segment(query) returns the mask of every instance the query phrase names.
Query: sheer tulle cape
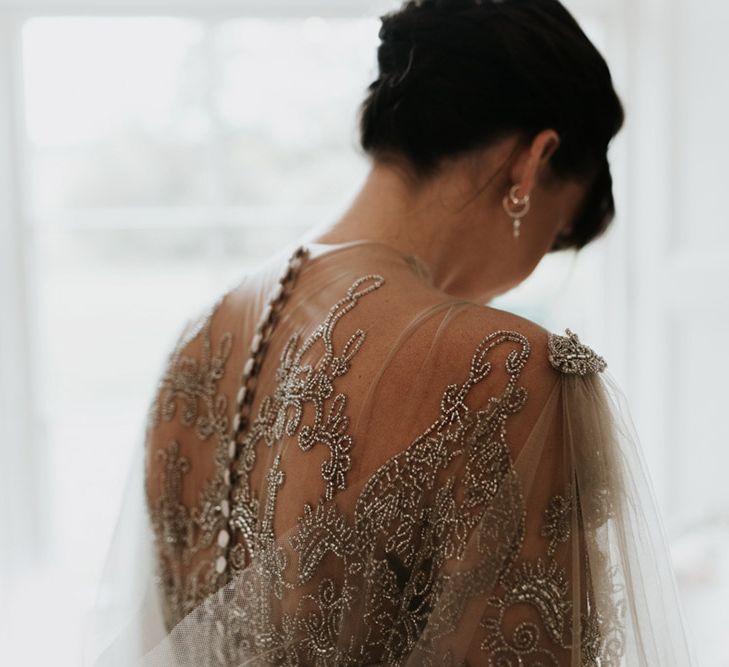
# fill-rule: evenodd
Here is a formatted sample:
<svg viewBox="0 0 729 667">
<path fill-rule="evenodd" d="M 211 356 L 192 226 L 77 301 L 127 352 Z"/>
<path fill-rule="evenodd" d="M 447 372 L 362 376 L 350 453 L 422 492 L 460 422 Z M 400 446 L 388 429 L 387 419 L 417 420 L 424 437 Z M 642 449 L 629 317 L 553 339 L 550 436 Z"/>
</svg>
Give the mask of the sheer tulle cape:
<svg viewBox="0 0 729 667">
<path fill-rule="evenodd" d="M 258 497 L 267 498 L 263 480 L 272 469 L 282 472 L 275 513 L 265 516 L 266 501 L 259 504 L 259 525 L 267 525 L 250 561 L 174 623 L 163 612 L 167 602 L 155 579 L 160 554 L 149 518 L 149 448 L 167 441 L 149 426 L 130 479 L 95 615 L 88 659 L 94 665 L 500 665 L 691 665 L 665 534 L 627 406 L 608 372 L 563 373 L 549 365 L 545 332 L 507 314 L 489 310 L 494 326 L 474 332 L 470 317 L 487 323 L 471 303 L 424 301 L 384 314 L 376 292 L 400 306 L 397 293 L 413 289 L 413 264 L 374 243 L 319 257 L 293 291 L 261 372 L 253 411 L 275 387 L 275 366 L 284 366 L 286 343 L 299 327 L 305 336 L 330 314 L 342 333 L 331 337 L 333 356 L 361 373 L 328 375 L 336 381 L 323 404 L 324 416 L 348 415 L 338 433 L 352 436 L 345 481 L 329 501 L 324 496 L 324 457 L 302 449 L 294 427 L 272 445 L 257 445 Z M 236 323 L 239 339 L 248 340 L 271 287 L 274 269 L 246 292 L 251 311 L 243 318 L 233 296 L 225 297 L 234 318 L 219 306 L 184 333 L 175 349 L 200 360 L 205 357 L 205 333 L 213 346 Z M 195 472 L 200 443 L 179 424 L 174 433 Z M 284 424 L 312 423 L 314 416 L 290 404 L 281 410 Z M 237 379 L 244 357 L 228 356 L 226 374 Z M 345 342 L 356 331 L 366 332 L 358 367 L 359 347 Z M 235 395 L 235 379 L 220 384 L 221 394 Z M 314 361 L 326 347 L 325 337 L 310 349 Z M 212 550 L 199 556 L 213 560 Z"/>
</svg>

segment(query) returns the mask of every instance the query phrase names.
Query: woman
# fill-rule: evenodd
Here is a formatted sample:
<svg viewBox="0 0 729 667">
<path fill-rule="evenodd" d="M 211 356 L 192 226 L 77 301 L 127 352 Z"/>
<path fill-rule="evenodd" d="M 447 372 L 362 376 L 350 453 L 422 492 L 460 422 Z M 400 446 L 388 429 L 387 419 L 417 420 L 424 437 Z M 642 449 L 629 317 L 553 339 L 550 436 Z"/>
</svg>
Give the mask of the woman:
<svg viewBox="0 0 729 667">
<path fill-rule="evenodd" d="M 526 319 L 483 305 L 527 277 L 547 251 L 582 247 L 605 231 L 614 213 L 607 148 L 624 119 L 605 61 L 558 0 L 421 1 L 382 16 L 378 79 L 372 83 L 360 114 L 361 143 L 373 166 L 360 193 L 339 220 L 279 254 L 224 295 L 184 329 L 163 371 L 147 421 L 144 490 L 156 584 L 138 621 L 145 637 L 119 636 L 97 664 L 140 658 L 144 665 L 690 665 L 664 535 L 640 457 L 600 357 L 571 332 L 552 334 Z M 158 612 L 158 635 L 150 625 Z"/>
</svg>

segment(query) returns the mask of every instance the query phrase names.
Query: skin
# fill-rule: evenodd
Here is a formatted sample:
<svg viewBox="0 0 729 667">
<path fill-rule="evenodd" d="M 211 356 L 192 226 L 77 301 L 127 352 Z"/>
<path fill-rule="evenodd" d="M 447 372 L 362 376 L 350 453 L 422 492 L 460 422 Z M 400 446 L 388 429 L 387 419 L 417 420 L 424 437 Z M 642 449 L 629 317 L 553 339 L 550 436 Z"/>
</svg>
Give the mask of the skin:
<svg viewBox="0 0 729 667">
<path fill-rule="evenodd" d="M 324 229 L 315 230 L 314 243 L 337 244 L 360 239 L 370 239 L 390 245 L 407 254 L 417 255 L 429 268 L 437 288 L 452 296 L 484 302 L 512 288 L 529 276 L 560 233 L 566 233 L 586 192 L 586 185 L 573 181 L 556 180 L 551 174 L 549 159 L 559 145 L 559 135 L 551 128 L 538 133 L 529 144 L 520 143 L 516 134 L 484 149 L 480 149 L 446 162 L 436 176 L 428 182 L 418 184 L 406 164 L 374 161 L 364 184 L 349 207 L 337 221 Z M 502 207 L 502 200 L 514 184 L 519 184 L 518 196 L 531 195 L 531 211 L 522 219 L 521 236 L 514 240 L 511 219 Z"/>
</svg>

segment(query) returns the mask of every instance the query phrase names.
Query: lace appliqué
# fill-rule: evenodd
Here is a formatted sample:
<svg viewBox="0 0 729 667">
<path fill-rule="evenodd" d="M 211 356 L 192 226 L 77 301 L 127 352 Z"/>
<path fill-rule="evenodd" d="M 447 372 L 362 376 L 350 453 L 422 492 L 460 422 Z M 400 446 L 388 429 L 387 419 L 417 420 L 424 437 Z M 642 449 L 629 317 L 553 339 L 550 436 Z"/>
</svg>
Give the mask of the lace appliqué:
<svg viewBox="0 0 729 667">
<path fill-rule="evenodd" d="M 607 363 L 589 347 L 580 342 L 578 336 L 569 329 L 566 329 L 566 336 L 549 333 L 548 340 L 549 360 L 552 366 L 563 373 L 571 374 L 584 375 L 601 372 L 607 367 Z"/>
<path fill-rule="evenodd" d="M 564 495 L 557 494 L 551 499 L 547 508 L 544 513 L 544 524 L 542 528 L 541 536 L 549 538 L 548 555 L 553 555 L 558 543 L 567 541 L 570 536 L 570 531 L 571 513 L 573 508 L 572 486 L 570 483 Z"/>
<path fill-rule="evenodd" d="M 221 582 L 219 575 L 205 556 L 223 525 L 222 505 L 227 493 L 223 478 L 227 466 L 225 452 L 228 428 L 227 397 L 217 389 L 232 347 L 233 334 L 226 332 L 220 337 L 214 350 L 211 339 L 212 317 L 225 298 L 221 297 L 200 316 L 187 325 L 170 355 L 147 416 L 147 435 L 163 421 L 169 422 L 178 417 L 183 427 L 192 429 L 201 443 L 212 439 L 215 445 L 215 473 L 205 482 L 195 505 L 188 510 L 182 502 L 182 489 L 185 475 L 190 471 L 189 459 L 180 455 L 180 444 L 173 440 L 156 454 L 163 463 L 158 481 L 161 492 L 158 501 L 150 506 L 149 512 L 157 543 L 157 579 L 165 594 L 164 618 L 169 628 L 189 612 L 206 596 L 218 588 Z M 182 354 L 182 350 L 197 336 L 201 336 L 200 360 Z"/>
<path fill-rule="evenodd" d="M 149 412 L 148 427 L 154 428 L 159 425 L 161 418 L 169 422 L 174 418 L 179 400 L 182 404 L 181 423 L 188 428 L 194 426 L 198 437 L 206 441 L 212 434 L 223 435 L 227 430 L 227 397 L 217 392 L 217 384 L 224 372 L 224 368 L 232 346 L 232 333 L 226 333 L 221 337 L 213 354 L 210 339 L 210 324 L 214 313 L 223 301 L 219 300 L 197 320 L 187 326 L 166 364 L 166 371 L 161 379 Z M 193 358 L 182 355 L 181 351 L 196 337 L 202 333 L 203 339 L 200 362 Z"/>
<path fill-rule="evenodd" d="M 162 491 L 156 503 L 151 510 L 151 524 L 158 541 L 157 582 L 162 591 L 163 617 L 169 618 L 178 613 L 180 609 L 185 607 L 185 582 L 176 563 L 185 559 L 184 554 L 192 542 L 193 526 L 187 509 L 181 500 L 182 478 L 190 469 L 190 462 L 179 454 L 179 443 L 173 440 L 167 448 L 158 450 L 156 455 L 162 464 L 159 474 L 159 480 Z"/>
<path fill-rule="evenodd" d="M 231 552 L 231 567 L 225 577 L 241 576 L 217 593 L 222 597 L 210 618 L 210 636 L 201 645 L 208 651 L 190 664 L 242 664 L 251 656 L 264 656 L 259 664 L 334 666 L 368 664 L 396 665 L 416 651 L 416 662 L 424 667 L 454 663 L 451 651 L 442 652 L 440 642 L 458 629 L 469 600 L 480 594 L 488 601 L 479 625 L 484 631 L 481 647 L 493 664 L 559 664 L 557 650 L 569 647 L 572 624 L 572 593 L 567 575 L 554 556 L 560 545 L 568 540 L 576 501 L 572 485 L 548 501 L 540 533 L 544 555 L 530 560 L 523 555 L 527 512 L 519 478 L 511 461 L 507 435 L 508 418 L 523 409 L 528 397 L 519 379 L 531 353 L 528 340 L 516 331 L 497 331 L 483 338 L 475 350 L 465 382 L 444 387 L 437 419 L 422 434 L 371 474 L 348 512 L 337 506 L 335 493 L 345 488 L 352 442 L 345 413 L 347 396 L 336 392 L 336 379 L 347 372 L 366 335 L 356 329 L 338 352 L 334 348 L 332 335 L 335 324 L 365 295 L 382 285 L 382 276 L 369 275 L 358 279 L 302 344 L 297 331 L 282 350 L 273 393 L 263 397 L 256 419 L 250 424 L 236 468 L 231 516 L 239 541 Z M 160 454 L 165 464 L 159 472 L 163 495 L 150 510 L 158 542 L 169 628 L 222 584 L 204 557 L 185 572 L 177 565 L 210 541 L 220 515 L 219 479 L 226 459 L 216 456 L 215 473 L 189 515 L 181 503 L 181 486 L 189 465 L 174 442 Z M 265 500 L 255 497 L 248 477 L 255 463 L 255 446 L 260 440 L 270 447 L 285 436 L 296 436 L 303 452 L 324 444 L 330 452 L 321 469 L 326 491 L 315 506 L 306 503 L 294 529 L 282 540 L 274 540 L 273 529 L 277 493 L 286 482 L 279 451 L 265 475 Z M 217 355 L 210 355 L 209 324 L 201 329 L 204 335 L 200 365 L 178 359 L 161 393 L 161 414 L 170 420 L 176 415 L 201 438 L 224 432 L 216 386 L 227 360 L 227 334 L 221 337 Z M 599 600 L 582 614 L 583 665 L 614 664 L 622 649 L 616 615 L 601 615 L 609 606 Z M 549 339 L 550 362 L 566 373 L 596 372 L 600 359 L 568 331 L 568 338 L 553 336 Z M 492 350 L 508 345 L 504 368 L 506 384 L 478 411 L 465 403 L 471 389 L 493 373 Z M 475 565 L 448 575 L 447 564 L 463 560 L 469 546 L 479 550 Z M 316 367 L 304 362 L 304 355 L 320 339 L 325 351 Z M 362 631 L 355 636 L 339 636 L 348 616 L 357 619 Z M 528 609 L 529 614 L 512 632 L 505 631 L 505 620 Z M 464 472 L 457 479 L 445 473 L 453 463 Z M 313 419 L 303 424 L 304 406 L 313 406 Z M 174 407 L 177 400 L 186 408 L 181 412 Z M 612 593 L 596 590 L 598 598 Z"/>
<path fill-rule="evenodd" d="M 385 282 L 381 275 L 371 274 L 355 280 L 341 300 L 332 306 L 326 319 L 301 343 L 301 332 L 295 332 L 284 345 L 275 377 L 277 382 L 273 393 L 263 397 L 257 415 L 245 435 L 235 470 L 237 483 L 233 493 L 232 524 L 246 539 L 234 547 L 233 571 L 240 569 L 253 557 L 262 533 L 259 521 L 271 531 L 275 500 L 275 488 L 269 491 L 268 506 L 264 508 L 264 519 L 259 519 L 259 501 L 254 495 L 249 478 L 256 461 L 256 444 L 262 440 L 270 448 L 284 437 L 296 435 L 300 449 L 306 451 L 319 444 L 329 448 L 329 458 L 322 463 L 321 472 L 325 485 L 324 500 L 332 500 L 336 491 L 345 489 L 347 472 L 351 465 L 350 452 L 353 438 L 348 433 L 349 419 L 345 414 L 347 399 L 344 393 L 336 393 L 336 379 L 348 373 L 353 359 L 365 341 L 366 335 L 362 329 L 355 330 L 339 351 L 335 350 L 333 336 L 336 325 L 364 296 L 379 288 Z M 303 358 L 318 341 L 322 342 L 325 351 L 314 366 Z M 312 405 L 314 414 L 310 423 L 302 424 L 305 405 Z"/>
</svg>

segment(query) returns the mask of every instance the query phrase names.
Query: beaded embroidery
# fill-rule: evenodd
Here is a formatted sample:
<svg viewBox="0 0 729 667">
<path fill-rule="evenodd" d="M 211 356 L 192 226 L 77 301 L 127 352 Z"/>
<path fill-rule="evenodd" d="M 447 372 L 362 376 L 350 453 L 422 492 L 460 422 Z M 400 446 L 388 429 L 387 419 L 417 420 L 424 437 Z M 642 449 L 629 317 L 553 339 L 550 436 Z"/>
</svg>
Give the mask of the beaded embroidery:
<svg viewBox="0 0 729 667">
<path fill-rule="evenodd" d="M 602 372 L 607 366 L 605 360 L 590 348 L 580 342 L 578 336 L 569 329 L 566 329 L 566 336 L 550 333 L 548 337 L 549 361 L 559 371 L 569 374 L 586 375 L 592 373 Z"/>
<path fill-rule="evenodd" d="M 227 397 L 218 390 L 218 382 L 223 376 L 233 339 L 231 332 L 222 334 L 213 352 L 210 330 L 213 316 L 222 302 L 222 297 L 184 331 L 169 357 L 147 416 L 146 437 L 163 421 L 170 422 L 177 416 L 184 427 L 192 429 L 201 443 L 212 439 L 217 448 L 215 474 L 205 482 L 195 506 L 188 512 L 181 500 L 184 477 L 190 470 L 190 461 L 179 454 L 179 443 L 174 440 L 156 454 L 164 464 L 159 471 L 160 495 L 150 509 L 152 527 L 158 538 L 158 581 L 163 591 L 163 613 L 166 620 L 178 619 L 191 610 L 203 597 L 216 588 L 217 574 L 206 556 L 215 536 L 225 523 L 220 508 L 227 492 L 223 480 L 223 468 L 220 464 L 228 430 Z M 184 347 L 199 334 L 201 337 L 200 360 L 181 354 Z M 151 483 L 148 478 L 145 483 L 148 489 Z"/>
<path fill-rule="evenodd" d="M 571 486 L 552 497 L 544 512 L 540 535 L 547 543 L 544 556 L 531 560 L 521 557 L 527 511 L 506 441 L 506 421 L 525 406 L 528 394 L 518 381 L 531 352 L 528 340 L 516 331 L 496 331 L 483 338 L 474 353 L 466 380 L 444 387 L 438 418 L 402 451 L 375 470 L 359 492 L 352 515 L 340 511 L 330 499 L 345 486 L 352 442 L 345 413 L 347 397 L 336 389 L 336 380 L 348 371 L 366 336 L 357 328 L 340 350 L 333 349 L 332 330 L 363 296 L 379 288 L 384 278 L 369 274 L 356 280 L 326 318 L 300 346 L 298 331 L 285 344 L 276 373 L 275 391 L 263 397 L 257 416 L 246 432 L 236 464 L 230 521 L 241 539 L 231 549 L 227 581 L 254 559 L 256 578 L 227 593 L 223 617 L 215 617 L 209 642 L 217 661 L 207 654 L 192 664 L 237 664 L 248 655 L 266 654 L 266 664 L 315 665 L 396 664 L 418 644 L 419 664 L 432 666 L 438 640 L 456 627 L 468 597 L 493 591 L 480 625 L 486 635 L 480 648 L 507 664 L 559 664 L 556 656 L 544 643 L 569 648 L 571 600 L 565 572 L 554 559 L 555 550 L 570 537 Z M 190 465 L 175 440 L 160 450 L 159 497 L 149 508 L 157 541 L 159 570 L 168 630 L 222 585 L 209 547 L 223 523 L 221 509 L 228 488 L 221 481 L 228 464 L 226 398 L 217 393 L 233 334 L 222 334 L 213 355 L 210 334 L 211 314 L 198 331 L 202 336 L 201 361 L 173 355 L 152 413 L 169 421 L 176 416 L 202 440 L 216 436 L 215 471 L 192 510 L 182 504 L 181 493 Z M 285 435 L 296 436 L 303 452 L 326 441 L 330 454 L 321 469 L 326 491 L 316 506 L 305 503 L 295 529 L 283 545 L 274 540 L 272 525 L 278 490 L 287 482 L 277 453 L 266 476 L 263 512 L 247 478 L 255 462 L 255 444 L 262 439 L 270 447 Z M 622 650 L 615 617 L 604 618 L 590 607 L 583 615 L 583 665 L 616 664 Z M 549 336 L 550 362 L 565 373 L 595 372 L 602 360 L 567 330 L 568 337 Z M 481 410 L 470 409 L 464 401 L 472 388 L 493 372 L 491 352 L 502 346 L 512 347 L 505 361 L 506 387 Z M 441 573 L 445 562 L 462 558 L 472 531 L 478 530 L 479 565 L 455 578 Z M 368 632 L 343 644 L 333 632 L 349 613 L 360 614 Z M 503 627 L 510 610 L 527 606 L 535 610 L 534 621 L 524 621 L 510 634 Z M 303 354 L 319 339 L 324 345 L 323 361 L 315 367 L 302 363 Z M 464 458 L 463 494 L 453 478 L 440 475 L 454 460 Z M 283 616 L 274 601 L 307 590 Z M 319 573 L 323 562 L 335 558 L 342 566 L 337 578 Z M 313 407 L 314 419 L 306 424 L 302 418 L 305 403 Z M 436 611 L 429 602 L 435 594 L 440 602 Z"/>
</svg>

